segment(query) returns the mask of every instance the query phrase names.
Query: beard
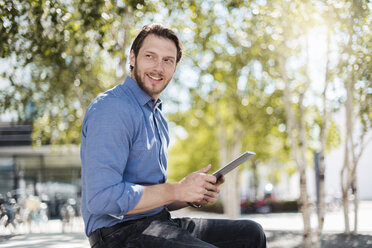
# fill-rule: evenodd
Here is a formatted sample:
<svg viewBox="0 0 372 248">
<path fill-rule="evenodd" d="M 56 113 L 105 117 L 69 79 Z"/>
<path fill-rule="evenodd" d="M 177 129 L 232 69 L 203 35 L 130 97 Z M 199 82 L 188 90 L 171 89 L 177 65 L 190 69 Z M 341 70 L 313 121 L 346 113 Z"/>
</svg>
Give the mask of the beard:
<svg viewBox="0 0 372 248">
<path fill-rule="evenodd" d="M 170 79 L 166 81 L 165 82 L 165 83 L 158 87 L 152 87 L 152 85 L 146 85 L 142 79 L 140 74 L 138 70 L 137 61 L 135 61 L 135 64 L 133 69 L 134 77 L 139 87 L 144 91 L 150 96 L 152 97 L 157 96 L 166 88 L 170 81 Z M 163 78 L 164 78 L 164 75 L 159 75 Z M 144 77 L 146 77 L 146 74 L 143 74 Z"/>
</svg>

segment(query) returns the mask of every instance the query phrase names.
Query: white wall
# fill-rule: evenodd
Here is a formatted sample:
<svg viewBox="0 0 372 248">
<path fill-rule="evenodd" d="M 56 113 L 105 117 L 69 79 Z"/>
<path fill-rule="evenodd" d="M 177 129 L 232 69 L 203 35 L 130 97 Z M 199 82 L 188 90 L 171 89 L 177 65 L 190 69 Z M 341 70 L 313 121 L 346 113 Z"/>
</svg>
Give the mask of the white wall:
<svg viewBox="0 0 372 248">
<path fill-rule="evenodd" d="M 341 198 L 340 175 L 344 160 L 344 148 L 342 144 L 337 148 L 333 149 L 330 153 L 326 155 L 325 188 L 327 197 Z M 371 141 L 360 159 L 357 169 L 358 191 L 359 200 L 372 200 L 372 143 Z M 284 173 L 282 176 L 282 182 L 274 188 L 275 195 L 280 199 L 296 199 L 300 196 L 299 187 L 299 176 L 297 172 L 289 178 Z M 245 169 L 241 174 L 240 183 L 240 188 L 242 197 L 252 194 L 249 191 L 251 172 Z M 315 174 L 314 169 L 308 168 L 307 173 L 308 192 L 311 200 L 315 201 L 316 197 Z M 264 187 L 268 182 L 265 175 L 269 172 L 271 166 L 262 164 L 259 166 L 260 184 L 259 193 L 262 195 Z"/>
<path fill-rule="evenodd" d="M 372 200 L 372 142 L 366 148 L 359 162 L 357 169 L 357 183 L 359 192 L 358 193 L 360 200 Z M 344 157 L 344 146 L 334 149 L 326 158 L 326 176 L 325 180 L 327 193 L 332 193 L 341 194 L 340 185 L 340 173 L 343 165 Z"/>
</svg>

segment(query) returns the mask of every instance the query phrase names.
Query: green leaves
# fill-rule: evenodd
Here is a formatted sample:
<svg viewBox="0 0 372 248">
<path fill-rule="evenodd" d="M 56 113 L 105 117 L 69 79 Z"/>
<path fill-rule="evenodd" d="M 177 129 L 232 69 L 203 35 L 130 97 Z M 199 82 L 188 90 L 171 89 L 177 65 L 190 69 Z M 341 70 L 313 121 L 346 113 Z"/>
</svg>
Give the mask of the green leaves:
<svg viewBox="0 0 372 248">
<path fill-rule="evenodd" d="M 331 111 L 338 109 L 345 98 L 339 85 L 352 78 L 355 82 L 355 101 L 360 104 L 358 112 L 365 131 L 371 128 L 370 94 L 371 68 L 371 12 L 366 1 L 338 1 L 334 2 L 314 1 L 288 1 L 276 0 L 266 4 L 262 1 L 135 1 L 93 0 L 49 1 L 24 0 L 0 1 L 0 56 L 6 67 L 1 73 L 1 80 L 5 84 L 0 93 L 0 111 L 15 111 L 20 121 L 28 120 L 34 123 L 34 142 L 38 144 L 59 143 L 79 143 L 80 126 L 85 109 L 97 94 L 123 81 L 128 72 L 127 55 L 130 43 L 140 27 L 151 21 L 163 22 L 178 31 L 185 49 L 185 56 L 172 83 L 177 92 L 185 92 L 186 97 L 168 95 L 168 100 L 173 102 L 179 113 L 169 112 L 169 120 L 182 127 L 189 137 L 177 141 L 169 154 L 190 170 L 211 160 L 217 167 L 220 144 L 217 137 L 222 128 L 228 147 L 232 147 L 241 141 L 242 149 L 252 149 L 258 154 L 254 159 L 266 161 L 274 157 L 279 161 L 286 161 L 289 157 L 285 119 L 282 70 L 286 70 L 293 96 L 291 100 L 293 109 L 298 113 L 298 98 L 309 79 L 306 57 L 306 35 L 315 27 L 329 26 L 332 59 L 328 77 L 332 92 Z M 313 81 L 305 98 L 307 135 L 316 143 L 318 126 L 322 122 L 316 112 L 320 95 L 317 89 L 321 83 Z M 328 144 L 335 147 L 339 142 L 337 125 L 331 124 Z M 193 154 L 189 159 L 180 153 Z M 191 79 L 188 74 L 191 70 L 194 75 Z M 310 153 L 316 146 L 307 148 Z M 322 52 L 318 46 L 316 53 Z M 175 173 L 172 178 L 178 177 Z"/>
<path fill-rule="evenodd" d="M 9 83 L 9 87 L 2 89 L 0 102 L 2 112 L 7 111 L 16 112 L 19 121 L 34 121 L 34 141 L 38 144 L 61 143 L 79 143 L 80 137 L 75 133 L 79 133 L 84 111 L 93 98 L 103 91 L 122 81 L 126 73 L 126 54 L 125 50 L 129 44 L 129 29 L 135 17 L 130 10 L 135 10 L 145 2 L 131 1 L 85 1 L 81 0 L 65 1 L 48 1 L 17 0 L 0 2 L 0 55 L 7 65 L 5 76 L 2 80 Z M 26 111 L 33 105 L 32 112 Z"/>
</svg>

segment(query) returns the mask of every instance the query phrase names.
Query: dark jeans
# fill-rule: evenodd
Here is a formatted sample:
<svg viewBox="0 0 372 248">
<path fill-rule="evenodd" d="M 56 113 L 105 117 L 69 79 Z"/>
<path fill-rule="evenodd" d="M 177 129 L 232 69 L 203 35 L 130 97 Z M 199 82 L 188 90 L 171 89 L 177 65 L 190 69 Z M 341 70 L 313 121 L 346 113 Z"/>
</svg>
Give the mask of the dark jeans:
<svg viewBox="0 0 372 248">
<path fill-rule="evenodd" d="M 243 247 L 262 248 L 266 247 L 266 238 L 261 226 L 255 222 L 248 220 L 203 219 L 191 218 L 178 218 L 172 219 L 168 211 L 164 211 L 154 216 L 138 220 L 131 223 L 102 238 L 100 242 L 96 243 L 92 248 L 102 248 L 147 247 L 151 248 L 164 247 L 174 248 L 179 247 L 227 247 L 231 248 Z"/>
</svg>

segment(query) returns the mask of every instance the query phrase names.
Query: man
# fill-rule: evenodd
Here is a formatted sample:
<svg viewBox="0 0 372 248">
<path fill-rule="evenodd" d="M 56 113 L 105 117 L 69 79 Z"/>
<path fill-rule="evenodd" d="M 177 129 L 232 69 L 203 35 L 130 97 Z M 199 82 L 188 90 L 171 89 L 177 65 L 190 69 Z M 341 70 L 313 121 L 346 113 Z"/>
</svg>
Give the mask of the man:
<svg viewBox="0 0 372 248">
<path fill-rule="evenodd" d="M 213 220 L 182 218 L 172 219 L 169 211 L 192 205 L 204 205 L 216 201 L 219 193 L 218 187 L 224 179 L 217 181 L 214 176 L 207 174 L 211 167 L 210 165 L 187 176 L 177 183 L 166 183 L 167 153 L 169 142 L 168 127 L 161 111 L 162 103 L 159 96 L 169 83 L 182 56 L 181 42 L 173 31 L 158 24 L 151 24 L 144 27 L 133 42 L 130 53 L 131 77 L 126 78 L 125 82 L 97 97 L 88 108 L 83 122 L 81 140 L 82 182 L 82 212 L 85 223 L 85 231 L 93 248 L 105 247 L 266 247 L 266 239 L 262 229 L 257 223 L 251 221 Z"/>
</svg>

